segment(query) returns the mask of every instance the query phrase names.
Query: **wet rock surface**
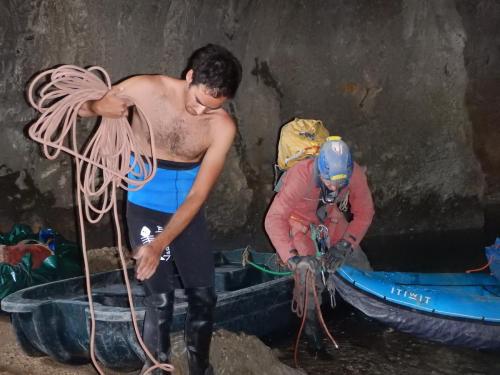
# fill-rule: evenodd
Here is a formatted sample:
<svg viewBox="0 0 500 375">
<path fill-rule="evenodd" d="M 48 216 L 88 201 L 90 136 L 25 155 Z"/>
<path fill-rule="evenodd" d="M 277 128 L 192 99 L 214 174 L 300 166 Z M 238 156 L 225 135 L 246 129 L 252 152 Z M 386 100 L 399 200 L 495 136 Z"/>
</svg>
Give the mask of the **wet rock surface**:
<svg viewBox="0 0 500 375">
<path fill-rule="evenodd" d="M 328 1 L 307 2 L 295 0 L 266 2 L 222 0 L 216 2 L 108 1 L 32 1 L 0 1 L 0 71 L 4 79 L 0 81 L 0 123 L 3 131 L 0 140 L 0 184 L 4 204 L 0 209 L 0 230 L 22 220 L 51 223 L 56 216 L 64 221 L 65 228 L 57 228 L 70 238 L 77 232 L 74 217 L 74 179 L 69 158 L 64 155 L 53 161 L 40 157 L 38 146 L 26 137 L 23 130 L 37 115 L 25 100 L 26 83 L 38 72 L 58 64 L 95 65 L 104 67 L 114 81 L 139 73 L 179 76 L 191 51 L 210 41 L 229 47 L 242 61 L 244 75 L 240 92 L 227 108 L 238 124 L 238 134 L 222 175 L 209 201 L 209 219 L 213 235 L 220 239 L 248 234 L 254 237 L 261 233 L 263 217 L 272 195 L 273 169 L 280 126 L 295 116 L 322 119 L 332 133 L 342 135 L 352 147 L 355 159 L 367 167 L 378 213 L 370 233 L 383 235 L 442 229 L 478 228 L 482 225 L 483 203 L 499 199 L 500 175 L 498 112 L 500 97 L 498 71 L 500 2 L 484 0 L 342 2 Z M 94 120 L 87 120 L 78 125 L 79 142 L 83 142 L 94 128 Z M 104 235 L 96 230 L 93 237 L 97 241 Z M 134 45 L 132 57 L 128 45 Z"/>
</svg>

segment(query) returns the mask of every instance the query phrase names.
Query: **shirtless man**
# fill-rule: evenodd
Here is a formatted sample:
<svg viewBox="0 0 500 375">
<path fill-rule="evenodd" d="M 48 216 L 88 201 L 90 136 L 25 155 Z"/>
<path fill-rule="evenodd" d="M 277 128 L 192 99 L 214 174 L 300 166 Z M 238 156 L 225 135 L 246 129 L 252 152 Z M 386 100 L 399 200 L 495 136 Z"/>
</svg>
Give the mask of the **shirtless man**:
<svg viewBox="0 0 500 375">
<path fill-rule="evenodd" d="M 213 255 L 208 246 L 208 237 L 202 207 L 221 172 L 236 132 L 235 122 L 222 107 L 225 101 L 234 97 L 241 80 L 241 66 L 238 60 L 223 47 L 210 44 L 195 51 L 189 60 L 185 80 L 159 75 L 143 75 L 130 78 L 115 86 L 101 100 L 85 102 L 79 113 L 81 117 L 100 116 L 114 118 L 126 117 L 132 107 L 132 129 L 142 149 L 148 149 L 150 140 L 145 119 L 135 106 L 140 107 L 152 125 L 155 138 L 155 149 L 158 160 L 158 169 L 155 177 L 137 192 L 128 192 L 127 219 L 129 239 L 134 250 L 137 263 L 136 277 L 143 282 L 146 293 L 144 303 L 146 307 L 143 335 L 144 341 L 154 356 L 161 362 L 169 361 L 170 349 L 169 335 L 174 301 L 174 276 L 177 272 L 188 299 L 188 310 L 185 329 L 185 334 L 190 374 L 211 374 L 213 370 L 209 363 L 209 351 L 213 322 L 213 312 L 216 302 Z M 152 364 L 146 361 L 143 371 Z M 155 374 L 164 372 L 155 369 Z"/>
</svg>

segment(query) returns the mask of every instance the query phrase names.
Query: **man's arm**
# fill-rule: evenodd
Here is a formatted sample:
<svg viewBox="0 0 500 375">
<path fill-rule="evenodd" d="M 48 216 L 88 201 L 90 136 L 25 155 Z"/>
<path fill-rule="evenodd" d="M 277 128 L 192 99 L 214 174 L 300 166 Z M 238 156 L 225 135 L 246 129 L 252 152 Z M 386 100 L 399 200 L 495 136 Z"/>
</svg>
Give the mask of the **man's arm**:
<svg viewBox="0 0 500 375">
<path fill-rule="evenodd" d="M 212 135 L 213 142 L 209 147 L 204 156 L 200 169 L 193 185 L 185 201 L 181 204 L 164 229 L 150 244 L 140 247 L 134 257 L 138 261 L 137 274 L 137 279 L 142 280 L 147 279 L 153 275 L 158 265 L 161 254 L 166 247 L 185 229 L 197 213 L 207 198 L 222 171 L 227 154 L 232 144 L 236 131 L 235 123 L 226 115 L 223 125 L 213 130 L 218 133 Z"/>
<path fill-rule="evenodd" d="M 307 188 L 311 186 L 312 182 L 308 181 L 307 174 L 302 166 L 296 165 L 287 171 L 282 185 L 280 190 L 275 197 L 266 215 L 264 224 L 267 233 L 273 245 L 283 262 L 286 264 L 289 258 L 296 254 L 289 253 L 294 248 L 293 241 L 290 235 L 290 219 L 298 202 L 306 195 Z"/>
<path fill-rule="evenodd" d="M 134 76 L 112 87 L 101 99 L 95 100 L 90 100 L 84 103 L 80 108 L 78 114 L 81 117 L 91 117 L 100 116 L 108 118 L 120 118 L 126 116 L 128 113 L 128 107 L 134 105 L 134 98 L 138 98 L 147 94 L 147 86 L 150 79 L 149 76 Z"/>
</svg>

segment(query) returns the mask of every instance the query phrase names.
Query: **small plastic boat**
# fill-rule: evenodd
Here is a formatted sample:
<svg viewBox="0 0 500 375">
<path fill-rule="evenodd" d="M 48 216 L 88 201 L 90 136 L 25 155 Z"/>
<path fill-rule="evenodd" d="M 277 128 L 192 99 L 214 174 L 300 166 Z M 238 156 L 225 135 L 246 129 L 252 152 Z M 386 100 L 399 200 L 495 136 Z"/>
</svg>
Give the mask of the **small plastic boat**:
<svg viewBox="0 0 500 375">
<path fill-rule="evenodd" d="M 500 283 L 496 278 L 484 273 L 434 273 L 366 272 L 344 265 L 334 276 L 336 288 L 343 299 L 367 315 L 388 324 L 396 329 L 427 339 L 443 343 L 469 347 L 477 349 L 500 350 Z"/>
<path fill-rule="evenodd" d="M 90 363 L 89 342 L 90 313 L 85 290 L 85 280 L 82 276 L 31 287 L 15 292 L 1 301 L 2 309 L 11 314 L 11 319 L 17 338 L 25 352 L 32 356 L 49 356 L 60 362 L 74 364 Z M 218 298 L 215 315 L 215 327 L 262 336 L 287 326 L 292 316 L 290 309 L 293 281 L 291 277 L 271 275 L 241 264 L 243 249 L 216 253 L 216 275 L 215 282 Z M 92 291 L 96 322 L 96 356 L 106 367 L 125 371 L 140 368 L 144 359 L 144 354 L 136 338 L 121 270 L 92 275 Z M 183 329 L 187 303 L 181 289 L 176 291 L 173 325 L 173 332 Z M 133 296 L 141 331 L 144 317 L 143 297 L 145 292 L 139 283 L 132 282 Z M 274 253 L 252 252 L 252 263 L 276 270 Z M 129 270 L 130 277 L 134 270 Z"/>
</svg>

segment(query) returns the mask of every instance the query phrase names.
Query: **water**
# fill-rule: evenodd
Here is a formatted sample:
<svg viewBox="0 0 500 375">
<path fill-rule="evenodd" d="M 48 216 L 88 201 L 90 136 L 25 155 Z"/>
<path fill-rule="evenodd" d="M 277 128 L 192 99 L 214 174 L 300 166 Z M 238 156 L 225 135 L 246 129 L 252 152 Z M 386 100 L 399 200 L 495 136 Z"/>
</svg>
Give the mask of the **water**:
<svg viewBox="0 0 500 375">
<path fill-rule="evenodd" d="M 367 374 L 412 375 L 445 374 L 454 375 L 458 374 L 493 375 L 500 375 L 500 352 L 482 352 L 465 348 L 453 347 L 419 339 L 413 336 L 396 331 L 376 321 L 371 319 L 344 303 L 339 303 L 334 311 L 325 311 L 325 317 L 329 329 L 339 346 L 337 351 L 326 337 L 324 341 L 333 357 L 332 361 L 311 357 L 305 349 L 305 343 L 303 339 L 299 348 L 299 366 L 311 375 L 328 374 Z M 294 347 L 298 325 L 291 328 L 290 332 L 282 333 L 279 338 L 267 338 L 266 343 L 276 350 L 280 360 L 290 366 L 294 367 Z"/>
<path fill-rule="evenodd" d="M 407 235 L 377 237 L 367 238 L 362 245 L 369 258 L 374 270 L 410 272 L 462 272 L 485 265 L 487 261 L 484 252 L 484 247 L 493 243 L 495 239 L 495 234 L 482 230 L 473 229 L 469 230 L 427 233 L 419 233 Z M 500 236 L 500 226 L 497 235 Z"/>
<path fill-rule="evenodd" d="M 450 346 L 424 340 L 396 331 L 381 323 L 370 318 L 340 300 L 335 309 L 324 308 L 324 315 L 329 329 L 341 348 L 337 351 L 326 337 L 324 341 L 333 357 L 332 361 L 312 358 L 305 349 L 305 343 L 302 339 L 299 354 L 299 365 L 309 374 L 392 374 L 396 375 L 443 374 L 469 374 L 500 375 L 500 352 L 482 352 L 471 349 Z M 414 272 L 460 272 L 486 264 L 483 247 L 494 242 L 495 234 L 479 230 L 412 235 L 395 237 L 373 238 L 365 242 L 365 249 L 375 269 L 380 270 Z M 294 352 L 295 337 L 299 329 L 298 323 L 287 332 L 265 339 L 266 343 L 276 350 L 281 361 L 294 367 Z"/>
</svg>

